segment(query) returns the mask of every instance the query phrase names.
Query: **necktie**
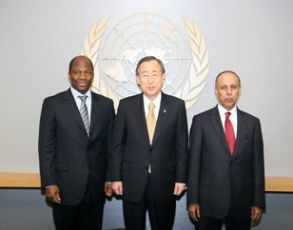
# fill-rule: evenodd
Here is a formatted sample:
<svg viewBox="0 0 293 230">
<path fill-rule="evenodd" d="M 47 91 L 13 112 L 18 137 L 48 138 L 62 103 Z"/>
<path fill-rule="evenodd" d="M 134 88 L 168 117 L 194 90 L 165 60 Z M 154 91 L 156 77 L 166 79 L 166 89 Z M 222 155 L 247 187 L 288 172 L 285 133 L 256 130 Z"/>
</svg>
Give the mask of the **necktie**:
<svg viewBox="0 0 293 230">
<path fill-rule="evenodd" d="M 154 111 L 155 106 L 151 101 L 148 106 L 149 111 L 148 112 L 146 120 L 147 121 L 147 125 L 148 133 L 150 144 L 152 143 L 154 133 L 156 124 L 156 119 Z"/>
<path fill-rule="evenodd" d="M 235 136 L 233 126 L 229 118 L 229 117 L 231 114 L 230 112 L 226 112 L 225 115 L 226 115 L 225 124 L 225 133 L 227 142 L 230 152 L 231 156 L 234 152 L 235 142 Z"/>
<path fill-rule="evenodd" d="M 89 135 L 89 131 L 90 125 L 88 112 L 87 108 L 86 101 L 87 96 L 85 95 L 83 96 L 77 96 L 80 98 L 81 102 L 80 113 L 86 130 L 88 137 Z"/>
</svg>

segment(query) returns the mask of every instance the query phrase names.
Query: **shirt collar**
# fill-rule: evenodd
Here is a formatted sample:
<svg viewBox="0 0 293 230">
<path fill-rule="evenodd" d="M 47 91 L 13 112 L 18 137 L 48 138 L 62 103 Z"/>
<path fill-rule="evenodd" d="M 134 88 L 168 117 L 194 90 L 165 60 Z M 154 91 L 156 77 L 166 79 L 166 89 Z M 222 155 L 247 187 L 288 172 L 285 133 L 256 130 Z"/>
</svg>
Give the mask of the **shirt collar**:
<svg viewBox="0 0 293 230">
<path fill-rule="evenodd" d="M 154 103 L 155 107 L 155 108 L 159 108 L 162 96 L 161 91 L 158 96 L 152 101 Z M 150 102 L 150 99 L 145 96 L 145 94 L 143 94 L 143 97 L 144 103 L 147 107 L 148 106 Z"/>
<path fill-rule="evenodd" d="M 91 93 L 90 89 L 84 94 L 82 94 L 71 86 L 70 88 L 71 92 L 75 99 L 76 98 L 79 96 L 84 96 L 85 95 L 89 98 L 91 98 Z"/>
<path fill-rule="evenodd" d="M 230 112 L 231 114 L 231 116 L 235 116 L 237 113 L 237 106 L 235 106 L 230 110 L 229 111 L 222 106 L 223 105 L 218 104 L 218 108 L 219 112 L 221 115 L 225 115 L 226 112 Z"/>
</svg>

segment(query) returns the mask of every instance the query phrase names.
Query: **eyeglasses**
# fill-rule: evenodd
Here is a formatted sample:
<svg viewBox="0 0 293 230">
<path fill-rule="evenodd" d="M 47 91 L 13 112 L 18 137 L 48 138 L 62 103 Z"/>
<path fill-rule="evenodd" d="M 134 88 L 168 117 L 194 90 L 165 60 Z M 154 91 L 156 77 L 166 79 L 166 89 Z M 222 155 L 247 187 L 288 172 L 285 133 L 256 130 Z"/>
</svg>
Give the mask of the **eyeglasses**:
<svg viewBox="0 0 293 230">
<path fill-rule="evenodd" d="M 139 75 L 139 76 L 141 80 L 146 80 L 144 81 L 149 80 L 153 80 L 162 79 L 160 78 L 164 75 L 160 74 L 141 74 L 143 75 Z"/>
</svg>

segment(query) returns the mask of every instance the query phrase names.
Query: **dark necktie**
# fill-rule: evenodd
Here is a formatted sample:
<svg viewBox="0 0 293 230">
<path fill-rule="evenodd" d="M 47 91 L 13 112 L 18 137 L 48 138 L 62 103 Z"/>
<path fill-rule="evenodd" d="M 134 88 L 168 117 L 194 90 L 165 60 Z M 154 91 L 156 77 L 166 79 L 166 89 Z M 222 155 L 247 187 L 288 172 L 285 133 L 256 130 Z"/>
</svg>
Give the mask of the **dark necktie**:
<svg viewBox="0 0 293 230">
<path fill-rule="evenodd" d="M 80 98 L 81 102 L 80 113 L 86 130 L 88 137 L 89 135 L 89 131 L 90 125 L 88 112 L 87 108 L 86 101 L 87 96 L 85 95 L 83 96 L 77 96 Z"/>
<path fill-rule="evenodd" d="M 225 115 L 226 115 L 225 124 L 225 133 L 227 142 L 230 152 L 231 156 L 234 152 L 235 142 L 235 136 L 233 126 L 229 118 L 229 117 L 231 114 L 230 112 L 226 112 Z"/>
</svg>

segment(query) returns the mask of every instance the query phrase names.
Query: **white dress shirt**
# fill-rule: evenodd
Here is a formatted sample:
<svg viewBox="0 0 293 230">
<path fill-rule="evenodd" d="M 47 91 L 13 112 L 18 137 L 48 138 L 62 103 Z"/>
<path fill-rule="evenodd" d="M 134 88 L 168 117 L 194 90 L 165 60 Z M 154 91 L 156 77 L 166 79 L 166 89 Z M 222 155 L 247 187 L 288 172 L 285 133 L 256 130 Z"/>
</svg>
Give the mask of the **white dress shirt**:
<svg viewBox="0 0 293 230">
<path fill-rule="evenodd" d="M 77 106 L 80 112 L 81 104 L 81 99 L 77 96 L 82 96 L 86 95 L 87 96 L 86 103 L 88 112 L 89 120 L 90 122 L 91 118 L 91 115 L 92 95 L 90 90 L 89 90 L 84 94 L 82 94 L 78 91 L 72 87 L 70 87 L 71 92 L 73 96 Z"/>
<path fill-rule="evenodd" d="M 221 119 L 221 121 L 223 126 L 224 132 L 225 130 L 225 124 L 226 114 L 224 113 L 229 112 L 232 114 L 229 117 L 230 120 L 233 126 L 234 133 L 235 135 L 235 140 L 237 136 L 237 108 L 236 106 L 229 111 L 219 104 L 218 103 L 218 108 Z"/>
<path fill-rule="evenodd" d="M 156 119 L 157 120 L 160 108 L 161 101 L 162 95 L 160 91 L 159 95 L 151 102 L 155 105 L 154 111 Z M 149 108 L 148 107 L 150 102 L 152 101 L 143 94 L 143 100 L 144 106 L 145 116 L 146 118 L 149 110 Z"/>
</svg>

